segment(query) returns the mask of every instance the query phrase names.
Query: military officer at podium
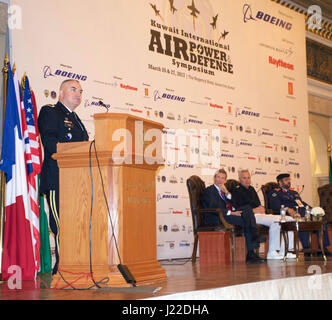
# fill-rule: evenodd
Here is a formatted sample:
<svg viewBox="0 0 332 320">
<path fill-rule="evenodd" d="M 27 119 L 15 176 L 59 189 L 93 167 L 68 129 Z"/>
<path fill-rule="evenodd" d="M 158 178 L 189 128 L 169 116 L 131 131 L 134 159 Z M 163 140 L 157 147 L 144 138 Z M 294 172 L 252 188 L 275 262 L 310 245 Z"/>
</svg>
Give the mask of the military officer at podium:
<svg viewBox="0 0 332 320">
<path fill-rule="evenodd" d="M 288 215 L 294 218 L 296 214 L 296 209 L 298 206 L 298 212 L 303 218 L 304 216 L 307 205 L 310 209 L 312 207 L 303 201 L 299 193 L 291 188 L 291 179 L 289 174 L 281 174 L 277 176 L 277 181 L 280 186 L 273 190 L 268 194 L 271 209 L 279 211 L 283 204 Z M 300 240 L 304 249 L 309 249 L 309 234 L 306 232 L 300 232 L 299 235 Z M 327 256 L 331 256 L 332 254 L 326 249 L 330 244 L 327 228 L 325 223 L 324 230 L 324 250 Z"/>
<path fill-rule="evenodd" d="M 38 119 L 38 126 L 44 150 L 44 158 L 40 178 L 40 193 L 46 194 L 47 200 L 49 207 L 49 221 L 51 230 L 55 238 L 55 247 L 56 261 L 52 273 L 53 275 L 57 273 L 59 261 L 59 169 L 56 161 L 51 156 L 57 152 L 57 143 L 88 141 L 89 137 L 84 125 L 78 116 L 74 111 L 81 103 L 82 99 L 82 88 L 78 80 L 66 80 L 60 85 L 59 100 L 56 105 L 47 105 L 41 108 Z"/>
</svg>

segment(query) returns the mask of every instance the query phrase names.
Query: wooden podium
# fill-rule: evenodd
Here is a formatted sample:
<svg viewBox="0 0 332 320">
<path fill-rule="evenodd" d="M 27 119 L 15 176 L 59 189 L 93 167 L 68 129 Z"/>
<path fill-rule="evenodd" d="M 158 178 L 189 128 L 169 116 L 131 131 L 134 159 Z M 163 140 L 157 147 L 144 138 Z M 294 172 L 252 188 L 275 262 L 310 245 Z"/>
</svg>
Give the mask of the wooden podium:
<svg viewBox="0 0 332 320">
<path fill-rule="evenodd" d="M 93 275 L 96 282 L 108 276 L 110 282 L 105 286 L 129 287 L 116 267 L 120 263 L 115 245 L 116 238 L 122 264 L 127 265 L 139 285 L 166 280 L 166 273 L 157 260 L 156 227 L 156 171 L 163 165 L 161 140 L 163 125 L 158 123 L 125 114 L 95 114 L 95 142 L 107 200 L 114 229 L 113 235 L 93 145 L 91 151 L 91 161 L 93 185 L 93 202 L 91 236 L 91 244 Z M 91 182 L 89 153 L 91 142 L 57 144 L 57 152 L 53 157 L 57 160 L 60 173 L 60 189 L 59 208 L 60 214 L 59 251 L 60 260 L 59 269 L 67 282 L 73 282 L 74 287 L 88 287 L 93 285 L 91 277 L 81 275 L 90 273 L 90 236 Z M 52 286 L 62 287 L 66 285 L 59 273 L 53 277 Z"/>
</svg>

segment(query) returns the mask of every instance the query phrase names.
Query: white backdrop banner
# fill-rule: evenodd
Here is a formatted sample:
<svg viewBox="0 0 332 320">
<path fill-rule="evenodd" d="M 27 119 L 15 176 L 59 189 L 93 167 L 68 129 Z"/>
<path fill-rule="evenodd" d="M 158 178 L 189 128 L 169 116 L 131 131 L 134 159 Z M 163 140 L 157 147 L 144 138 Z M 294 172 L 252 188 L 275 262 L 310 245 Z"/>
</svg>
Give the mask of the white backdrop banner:
<svg viewBox="0 0 332 320">
<path fill-rule="evenodd" d="M 94 139 L 93 114 L 107 111 L 126 113 L 164 123 L 164 153 L 166 164 L 156 178 L 158 259 L 190 257 L 193 243 L 192 223 L 186 181 L 192 175 L 200 175 L 207 185 L 212 183 L 214 172 L 221 167 L 226 169 L 230 178 L 237 178 L 237 170 L 248 168 L 257 191 L 263 184 L 272 180 L 281 172 L 291 173 L 293 187 L 302 193 L 303 198 L 310 203 L 311 197 L 305 37 L 305 22 L 303 16 L 271 1 L 261 0 L 246 1 L 188 0 L 115 1 L 97 0 L 93 1 L 67 0 L 48 1 L 42 0 L 12 0 L 12 5 L 18 5 L 22 12 L 22 28 L 13 31 L 13 53 L 20 77 L 27 71 L 40 108 L 45 104 L 56 103 L 60 82 L 69 78 L 80 80 L 84 93 L 83 104 L 76 110 Z M 99 106 L 99 100 L 105 104 L 107 108 Z"/>
</svg>

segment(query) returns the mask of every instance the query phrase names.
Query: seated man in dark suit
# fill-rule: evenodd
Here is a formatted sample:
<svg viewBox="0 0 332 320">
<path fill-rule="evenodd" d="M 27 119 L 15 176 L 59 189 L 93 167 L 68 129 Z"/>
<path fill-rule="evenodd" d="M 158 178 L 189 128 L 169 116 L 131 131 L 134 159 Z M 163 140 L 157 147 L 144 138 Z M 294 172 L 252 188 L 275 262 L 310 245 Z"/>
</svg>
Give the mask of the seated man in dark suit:
<svg viewBox="0 0 332 320">
<path fill-rule="evenodd" d="M 205 189 L 201 198 L 201 201 L 204 208 L 220 208 L 225 219 L 228 223 L 239 226 L 243 228 L 248 253 L 246 259 L 247 263 L 258 263 L 266 261 L 255 254 L 254 250 L 257 244 L 258 237 L 256 229 L 256 223 L 255 216 L 252 210 L 249 206 L 234 208 L 232 202 L 230 194 L 225 186 L 227 179 L 227 174 L 225 170 L 219 169 L 214 176 L 214 184 Z M 204 216 L 204 221 L 205 225 L 215 225 L 221 223 L 219 216 L 215 213 L 206 213 Z"/>
</svg>

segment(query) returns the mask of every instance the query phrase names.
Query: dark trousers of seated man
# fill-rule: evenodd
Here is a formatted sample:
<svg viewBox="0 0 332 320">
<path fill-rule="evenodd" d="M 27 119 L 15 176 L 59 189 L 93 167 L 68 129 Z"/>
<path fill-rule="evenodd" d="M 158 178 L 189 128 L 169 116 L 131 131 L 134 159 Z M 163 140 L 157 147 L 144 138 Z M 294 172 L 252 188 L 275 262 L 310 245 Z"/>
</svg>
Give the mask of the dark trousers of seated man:
<svg viewBox="0 0 332 320">
<path fill-rule="evenodd" d="M 309 249 L 310 247 L 309 237 L 309 233 L 307 232 L 299 232 L 299 238 L 301 242 L 303 249 Z M 330 246 L 330 244 L 327 226 L 326 222 L 327 222 L 325 215 L 323 218 L 324 227 L 323 236 L 323 247 L 326 248 Z M 313 232 L 317 235 L 318 245 L 320 248 L 319 237 L 319 233 L 317 232 Z M 300 213 L 303 218 L 305 214 L 301 212 Z"/>
<path fill-rule="evenodd" d="M 244 206 L 235 209 L 242 212 L 241 216 L 223 214 L 226 221 L 231 224 L 236 226 L 240 226 L 243 230 L 244 235 L 248 252 L 254 251 L 254 249 L 259 247 L 259 244 L 257 242 L 257 230 L 256 219 L 252 209 L 250 206 Z M 206 213 L 205 216 L 205 225 L 216 225 L 221 223 L 219 216 L 215 213 Z"/>
</svg>

